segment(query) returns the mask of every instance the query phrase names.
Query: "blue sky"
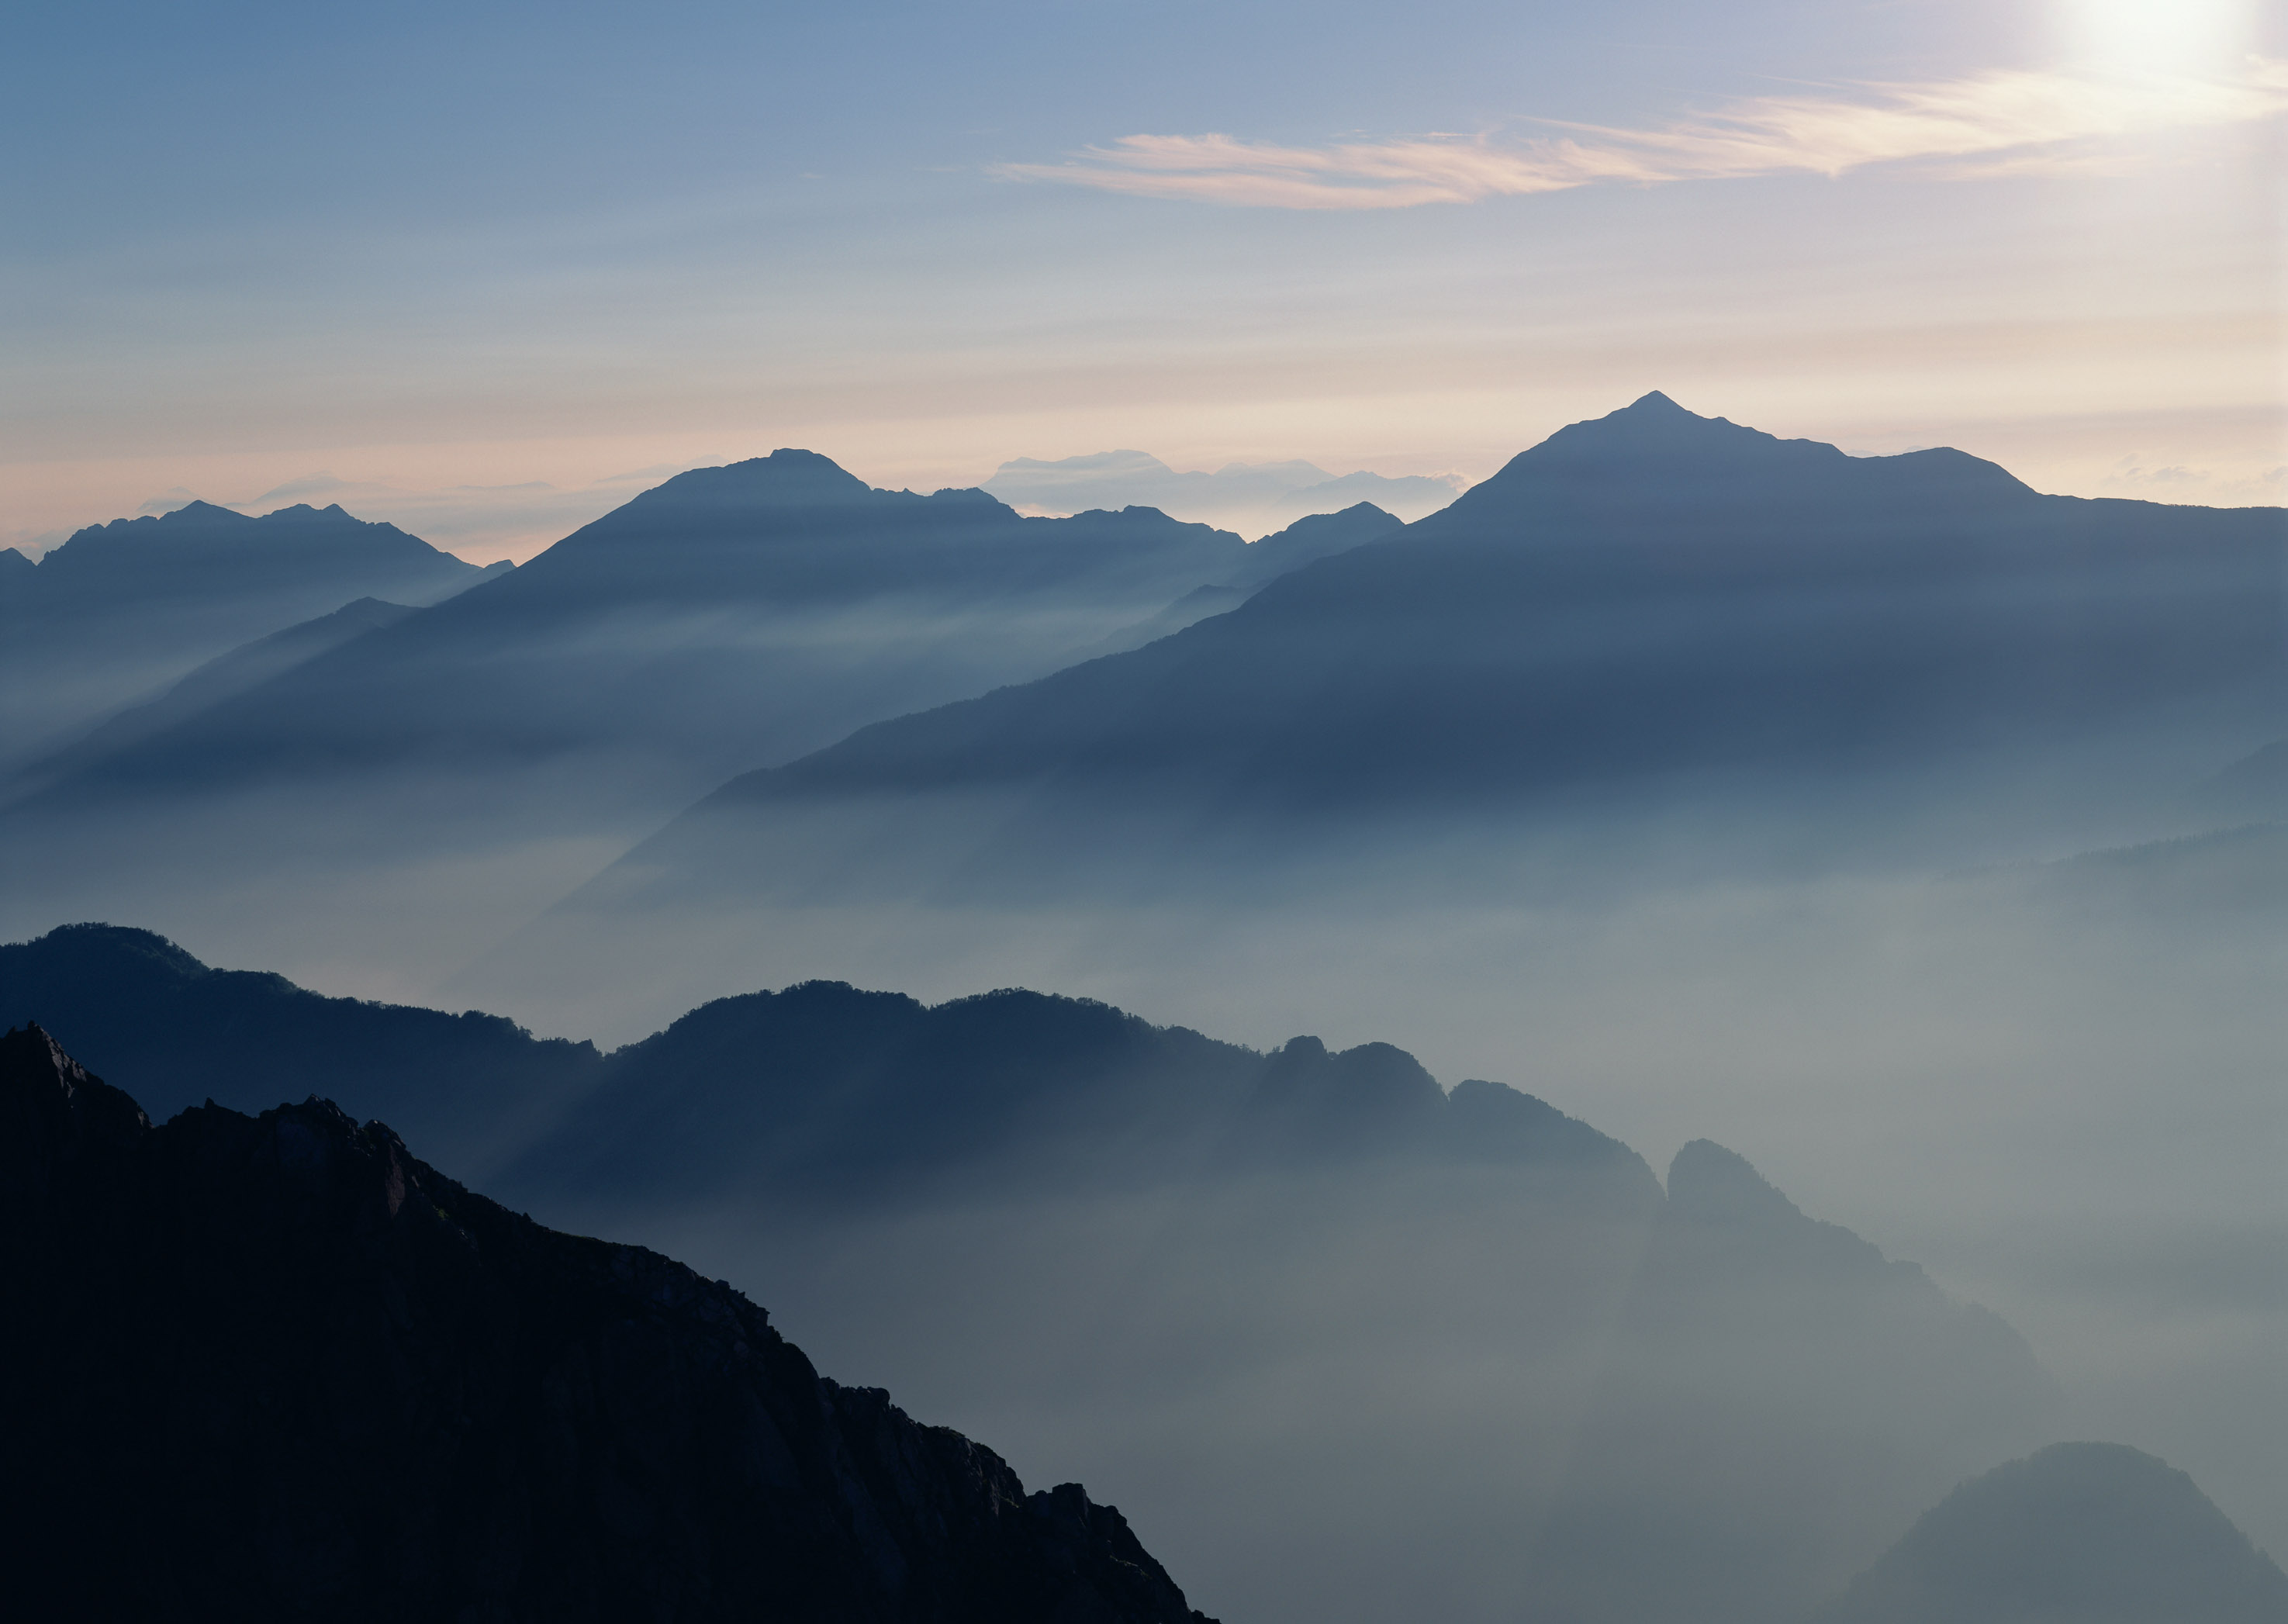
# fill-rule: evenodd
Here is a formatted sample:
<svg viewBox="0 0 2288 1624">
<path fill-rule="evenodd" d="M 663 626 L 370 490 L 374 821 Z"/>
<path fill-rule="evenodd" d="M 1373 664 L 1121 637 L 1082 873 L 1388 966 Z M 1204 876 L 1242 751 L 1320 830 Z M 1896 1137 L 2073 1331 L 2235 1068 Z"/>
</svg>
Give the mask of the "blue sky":
<svg viewBox="0 0 2288 1624">
<path fill-rule="evenodd" d="M 354 511 L 404 500 L 472 556 L 529 552 L 648 471 L 806 444 L 881 484 L 972 483 L 1005 459 L 1140 447 L 1181 466 L 1302 456 L 1332 469 L 1482 476 L 1552 428 L 1660 386 L 1696 408 L 1871 451 L 1944 441 L 2000 458 L 2045 488 L 2229 503 L 2282 499 L 2284 43 L 2279 20 L 2244 0 L 1818 4 L 1768 4 L 324 6 L 107 5 L 17 9 L 0 36 L 0 122 L 5 129 L 0 540 L 30 543 L 179 488 L 240 504 L 330 477 Z"/>
</svg>

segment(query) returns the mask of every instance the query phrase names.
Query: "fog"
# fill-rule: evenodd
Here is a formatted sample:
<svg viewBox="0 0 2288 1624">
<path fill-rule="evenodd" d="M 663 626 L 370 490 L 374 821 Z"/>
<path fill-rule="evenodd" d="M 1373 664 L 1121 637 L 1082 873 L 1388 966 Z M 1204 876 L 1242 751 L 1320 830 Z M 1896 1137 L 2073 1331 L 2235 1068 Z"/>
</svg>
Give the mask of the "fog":
<svg viewBox="0 0 2288 1624">
<path fill-rule="evenodd" d="M 2060 1382 L 2050 1436 L 2123 1440 L 2184 1467 L 2261 1544 L 2288 1549 L 2288 1503 L 2276 1466 L 2287 1454 L 2288 1200 L 2276 1173 L 2288 1145 L 2281 1071 L 2288 1043 L 2277 880 L 2176 899 L 2117 887 L 2105 865 L 1645 878 L 1643 864 L 1591 885 L 1575 845 L 1564 896 L 1464 900 L 1441 875 L 1505 873 L 1495 841 L 1457 852 L 1451 830 L 1417 884 L 1389 854 L 1370 877 L 1305 902 L 1240 866 L 1209 865 L 1179 886 L 1161 866 L 1136 876 L 1118 908 L 882 898 L 865 907 L 821 900 L 834 884 L 802 868 L 799 900 L 713 915 L 695 902 L 646 927 L 641 914 L 565 909 L 453 984 L 455 995 L 559 1029 L 575 1014 L 561 988 L 584 987 L 584 1031 L 632 1037 L 695 995 L 822 976 L 940 999 L 1005 985 L 1051 987 L 1260 1047 L 1307 1031 L 1338 1047 L 1378 1039 L 1402 1044 L 1447 1082 L 1475 1075 L 1506 1080 L 1638 1147 L 1657 1168 L 1684 1141 L 1705 1135 L 1743 1153 L 1808 1211 L 1927 1265 L 1944 1287 L 2002 1313 Z M 895 1390 L 936 1382 L 941 1334 L 891 1331 L 900 1294 L 853 1308 L 798 1266 L 777 1290 L 790 1335 L 849 1350 L 912 1348 L 910 1364 L 880 1368 Z M 756 1254 L 703 1220 L 678 1220 L 661 1238 L 743 1268 Z M 1016 1398 L 973 1414 L 1014 1449 L 1029 1434 Z M 869 1259 L 902 1257 L 911 1237 L 875 1239 Z M 1086 1232 L 1092 1217 L 1007 1219 Z"/>
<path fill-rule="evenodd" d="M 802 453 L 687 477 L 513 574 L 339 645 L 74 765 L 0 813 L 0 935 L 102 917 L 170 935 L 204 964 L 93 933 L 15 948 L 8 1019 L 36 1016 L 155 1110 L 326 1089 L 407 1133 L 415 1153 L 550 1224 L 651 1244 L 746 1290 L 825 1371 L 982 1439 L 1036 1484 L 1076 1478 L 1122 1509 L 1204 1609 L 1236 1620 L 1784 1620 L 1837 1594 L 1959 1480 L 2065 1438 L 2128 1444 L 2185 1470 L 2258 1543 L 2288 1550 L 2287 847 L 2279 515 L 2063 503 L 1952 452 L 1863 460 L 1695 417 L 1658 397 L 1554 440 L 1403 532 L 1370 509 L 1265 551 L 1150 514 L 1027 521 L 972 493 L 876 493 Z M 211 974 L 210 965 L 282 972 L 317 992 L 497 1014 L 612 1054 Z M 1047 998 L 950 1002 L 1010 986 L 1103 1002 L 1146 1022 Z"/>
<path fill-rule="evenodd" d="M 168 929 L 213 962 L 284 969 L 324 989 L 508 1012 L 547 1034 L 632 1042 L 704 998 L 823 977 L 941 1000 L 1006 985 L 1053 988 L 1264 1050 L 1309 1032 L 1335 1048 L 1395 1042 L 1449 1085 L 1468 1076 L 1506 1081 L 1636 1147 L 1656 1168 L 1702 1136 L 1740 1152 L 1805 1210 L 1925 1265 L 1944 1291 L 2000 1313 L 2056 1384 L 2046 1401 L 1910 1471 L 1891 1458 L 1799 1568 L 1804 1605 L 1855 1573 L 1953 1482 L 2051 1438 L 2107 1438 L 2181 1466 L 2261 1545 L 2288 1546 L 2277 1462 L 2288 1454 L 2288 1198 L 2281 1194 L 2284 932 L 2256 883 L 2173 899 L 2077 863 L 1944 870 L 1898 861 L 1775 874 L 1760 846 L 1634 860 L 1612 830 L 1556 845 L 1451 829 L 1418 852 L 1340 844 L 1291 863 L 1141 865 L 1092 897 L 989 905 L 955 892 L 833 903 L 834 872 L 802 867 L 794 900 L 687 897 L 673 908 L 563 905 L 498 940 L 508 880 L 521 874 L 521 907 L 597 858 L 584 844 L 536 842 L 462 867 L 345 875 L 322 853 L 244 895 L 227 921 L 194 895 L 171 925 L 163 891 L 120 878 L 121 915 Z M 1269 1169 L 1178 1184 L 1032 1191 L 1005 1177 L 854 1212 L 661 1191 L 611 1200 L 479 1179 L 548 1223 L 647 1242 L 741 1286 L 839 1380 L 885 1384 L 915 1414 L 991 1441 L 1030 1482 L 1078 1478 L 1124 1509 L 1206 1609 L 1248 1618 L 1513 1617 L 1554 1583 L 1534 1556 L 1561 1486 L 1574 1481 L 1642 1224 L 1583 1223 L 1486 1174 L 1366 1177 Z M 1701 1360 L 1719 1414 L 1753 1417 L 1760 1351 L 1730 1379 Z M 1821 1459 L 1818 1438 L 1777 1446 L 1717 1436 L 1710 1458 Z M 1642 1596 L 1599 1612 L 1593 1598 L 1546 1617 L 1675 1617 Z M 1855 1422 L 1913 1415 L 1883 1388 Z M 1561 850 L 1563 884 L 1521 881 Z"/>
</svg>

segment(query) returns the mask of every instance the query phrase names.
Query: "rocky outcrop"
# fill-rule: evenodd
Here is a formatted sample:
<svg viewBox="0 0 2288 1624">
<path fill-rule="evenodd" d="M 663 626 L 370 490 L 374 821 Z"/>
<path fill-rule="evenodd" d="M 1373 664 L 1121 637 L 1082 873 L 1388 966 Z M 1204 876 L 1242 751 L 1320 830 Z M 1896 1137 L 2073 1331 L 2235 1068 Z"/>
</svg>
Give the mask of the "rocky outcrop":
<svg viewBox="0 0 2288 1624">
<path fill-rule="evenodd" d="M 957 1433 L 914 1422 L 880 1392 L 828 1382 L 740 1293 L 647 1250 L 552 1232 L 469 1191 L 416 1159 L 391 1130 L 315 1099 L 250 1116 L 208 1104 L 154 1129 L 130 1097 L 85 1073 L 35 1026 L 0 1039 L 0 1244 L 11 1327 L 0 1369 L 14 1413 L 0 1437 L 0 1512 L 19 1546 L 11 1595 L 43 1616 L 269 1619 L 1020 1620 L 1116 1624 L 1200 1620 L 1118 1515 L 1071 1485 L 1029 1495 L 1002 1459 Z"/>
</svg>

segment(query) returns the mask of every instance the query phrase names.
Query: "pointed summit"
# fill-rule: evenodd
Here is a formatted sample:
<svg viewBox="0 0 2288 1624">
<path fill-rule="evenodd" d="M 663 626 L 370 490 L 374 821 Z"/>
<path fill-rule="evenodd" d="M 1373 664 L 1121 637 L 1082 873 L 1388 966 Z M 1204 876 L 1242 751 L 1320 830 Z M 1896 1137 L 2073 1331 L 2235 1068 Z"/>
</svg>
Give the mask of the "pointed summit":
<svg viewBox="0 0 2288 1624">
<path fill-rule="evenodd" d="M 1700 1138 L 1685 1145 L 1673 1158 L 1667 1182 L 1668 1199 L 1676 1216 L 1704 1224 L 1733 1224 L 1800 1220 L 1800 1210 L 1760 1174 L 1744 1157 L 1711 1141 Z"/>
<path fill-rule="evenodd" d="M 1639 398 L 1625 409 L 1628 413 L 1656 412 L 1679 413 L 1688 416 L 1697 416 L 1688 412 L 1661 391 L 1654 390 Z"/>
</svg>

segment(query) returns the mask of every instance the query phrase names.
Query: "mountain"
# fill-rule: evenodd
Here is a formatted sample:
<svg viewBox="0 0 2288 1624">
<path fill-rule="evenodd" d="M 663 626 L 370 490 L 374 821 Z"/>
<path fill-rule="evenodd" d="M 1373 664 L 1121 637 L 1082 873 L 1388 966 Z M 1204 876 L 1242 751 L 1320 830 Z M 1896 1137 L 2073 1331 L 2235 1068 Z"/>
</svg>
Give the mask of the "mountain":
<svg viewBox="0 0 2288 1624">
<path fill-rule="evenodd" d="M 1423 1155 L 1450 1162 L 1567 1166 L 1615 1179 L 1632 1204 L 1656 1193 L 1649 1169 L 1625 1145 L 1505 1085 L 1472 1080 L 1448 1095 L 1404 1051 L 1379 1043 L 1335 1054 L 1304 1036 L 1267 1055 L 1142 1020 L 1100 1003 L 1012 989 L 930 1006 L 903 995 L 820 982 L 710 1002 L 644 1041 L 600 1056 L 591 1043 L 537 1039 L 504 1018 L 321 996 L 272 973 L 214 970 L 152 931 L 83 923 L 0 947 L 0 1021 L 42 1024 L 169 1114 L 204 1100 L 246 1107 L 286 1090 L 319 1089 L 359 1113 L 402 1121 L 527 1200 L 691 1201 L 759 1194 L 790 1208 L 896 1206 L 962 1189 L 1072 1188 L 1104 1179 L 1160 1184 L 1212 1168 Z"/>
<path fill-rule="evenodd" d="M 1534 1619 L 1552 1624 L 1723 1624 L 1794 1616 L 1837 1588 L 1881 1536 L 1949 1483 L 2039 1429 L 2051 1386 L 2022 1338 L 1993 1313 L 1949 1299 L 1915 1264 L 1891 1261 L 1851 1231 L 1807 1216 L 1734 1152 L 1698 1140 L 1679 1151 L 1587 1424 L 1576 1442 L 1574 1464 L 1541 1533 Z"/>
<path fill-rule="evenodd" d="M 1414 476 L 1391 478 L 1362 471 L 1338 477 L 1310 463 L 1230 463 L 1214 471 L 1178 471 L 1146 452 L 1122 450 L 1048 461 L 1020 457 L 1002 464 L 981 488 L 1013 505 L 1061 513 L 1139 505 L 1259 536 L 1311 515 L 1325 515 L 1365 502 L 1417 519 L 1452 502 L 1459 481 Z"/>
<path fill-rule="evenodd" d="M 732 772 L 818 748 L 864 723 L 1037 676 L 1210 584 L 1256 585 L 1276 562 L 1311 557 L 1395 522 L 1360 508 L 1255 550 L 1234 536 L 1140 509 L 1054 520 L 1021 518 L 981 493 L 876 491 L 820 456 L 793 450 L 675 477 L 480 589 L 304 658 L 264 681 L 62 760 L 1 814 L 0 932 L 19 933 L 61 919 L 161 912 L 179 929 L 243 919 L 252 894 L 296 901 L 272 913 L 278 927 L 328 933 L 338 964 L 389 954 L 406 979 L 497 941 L 504 920 L 528 919 Z"/>
<path fill-rule="evenodd" d="M 2226 818 L 2278 820 L 2288 818 L 2288 738 L 2273 741 L 2228 767 L 2197 788 L 2205 804 L 2216 815 Z"/>
<path fill-rule="evenodd" d="M 141 699 L 226 651 L 367 598 L 414 605 L 432 604 L 508 566 L 483 570 L 389 525 L 361 522 L 333 505 L 320 511 L 300 503 L 254 519 L 201 501 L 164 515 L 118 520 L 78 531 L 30 567 L 0 570 L 0 624 L 7 632 L 0 659 L 0 689 L 9 693 L 0 757 L 20 755 L 43 739 L 57 740 L 119 705 Z"/>
<path fill-rule="evenodd" d="M 36 785 L 87 769 L 168 729 L 188 723 L 207 709 L 368 632 L 397 623 L 417 611 L 409 606 L 363 597 L 328 614 L 277 631 L 220 655 L 195 669 L 155 699 L 116 713 L 59 753 L 29 764 L 20 776 L 25 784 Z"/>
<path fill-rule="evenodd" d="M 602 1058 L 590 1043 L 537 1039 L 502 1018 L 470 1011 L 460 1015 L 310 993 L 274 973 L 215 970 L 151 931 L 85 923 L 59 928 L 33 941 L 0 945 L 0 1025 L 38 1023 L 101 1073 L 132 1080 L 136 1093 L 163 1118 L 207 1100 L 250 1110 L 282 1097 L 320 1091 L 364 1115 L 393 1118 L 425 1143 L 445 1145 L 455 1161 L 489 1172 L 520 1150 L 571 1101 L 601 1081 Z"/>
<path fill-rule="evenodd" d="M 320 659 L 225 706 L 165 742 L 187 783 L 283 771 L 353 779 L 449 766 L 473 773 L 565 756 L 641 761 L 656 784 L 646 802 L 733 763 L 793 754 L 873 717 L 1048 669 L 1064 650 L 1238 569 L 1246 550 L 1237 538 L 1140 511 L 1065 520 L 1025 520 L 979 492 L 942 491 L 930 496 L 871 489 L 822 456 L 783 450 L 746 463 L 680 474 L 566 538 L 499 582 Z"/>
<path fill-rule="evenodd" d="M 606 1060 L 604 1078 L 501 1176 L 511 1187 L 536 1200 L 649 1203 L 746 1200 L 805 1211 L 899 1208 L 989 1190 L 999 1198 L 1188 1182 L 1273 1165 L 1340 1165 L 1394 1158 L 1572 1170 L 1614 1185 L 1616 1200 L 1639 1208 L 1654 1192 L 1650 1172 L 1630 1149 L 1537 1099 L 1498 1083 L 1466 1081 L 1449 1095 L 1403 1050 L 1375 1042 L 1335 1054 L 1307 1035 L 1266 1054 L 1149 1023 L 1100 1003 L 1011 989 L 929 1006 L 902 995 L 814 983 L 713 1002 Z"/>
<path fill-rule="evenodd" d="M 2142 1452 L 2111 1443 L 2070 1443 L 2053 1446 L 1963 1484 L 1920 1517 L 1904 1537 L 1815 1616 L 1815 1624 L 1919 1624 L 1942 1618 L 1953 1624 L 2280 1624 L 2288 1620 L 2288 1577 L 2236 1527 L 2186 1474 Z"/>
<path fill-rule="evenodd" d="M 1140 647 L 1212 615 L 1227 612 L 1271 579 L 1317 559 L 1387 535 L 1402 528 L 1402 520 L 1369 503 L 1360 503 L 1339 511 L 1306 516 L 1283 530 L 1251 543 L 1238 566 L 1226 580 L 1200 587 L 1155 614 L 1073 654 L 1075 662 Z"/>
<path fill-rule="evenodd" d="M 881 1392 L 826 1381 L 747 1298 L 653 1252 L 552 1232 L 470 1192 L 422 1162 L 381 1122 L 361 1126 L 319 1098 L 250 1117 L 208 1105 L 155 1129 L 131 1097 L 88 1073 L 35 1026 L 0 1037 L 0 1230 L 19 1327 L 1 1358 L 9 1392 L 30 1395 L 0 1446 L 17 1605 L 79 1616 L 351 1620 L 419 1617 L 1200 1621 L 1119 1514 L 1071 1485 L 1029 1495 L 1001 1458 L 956 1432 L 915 1423 Z"/>
<path fill-rule="evenodd" d="M 1000 1446 L 1028 1477 L 1109 1482 L 1206 1605 L 1271 1621 L 1433 1616 L 1469 1624 L 1527 1615 L 1579 1620 L 1749 1617 L 1763 1603 L 1799 1611 L 1835 1590 L 1948 1484 L 2038 1441 L 2048 1384 L 2013 1332 L 1847 1231 L 1807 1217 L 1734 1153 L 1696 1142 L 1659 1182 L 1634 1150 L 1531 1093 L 1477 1079 L 1448 1089 L 1390 1043 L 1334 1049 L 1307 1036 L 1260 1052 L 1084 1001 L 1011 990 L 938 1003 L 822 982 L 714 1001 L 619 1050 L 536 1040 L 500 1019 L 322 998 L 272 976 L 212 970 L 150 933 L 81 925 L 0 950 L 0 1021 L 31 1018 L 184 1120 L 316 1088 L 360 1117 L 425 1121 L 481 1159 L 499 1197 L 556 1228 L 624 1236 L 732 1280 L 766 1282 L 775 1315 L 822 1359 Z"/>
<path fill-rule="evenodd" d="M 1784 851 L 1849 842 L 1855 817 L 1876 845 L 1915 820 L 1979 842 L 2077 819 L 2140 816 L 2174 763 L 2224 758 L 2275 732 L 2288 693 L 2281 579 L 2288 515 L 2038 495 L 1995 465 L 1948 449 L 1868 459 L 1693 415 L 1656 393 L 1609 417 L 1565 428 L 1434 516 L 1280 577 L 1237 607 L 1149 646 L 977 699 L 878 725 L 798 762 L 734 780 L 629 860 L 622 878 L 666 897 L 681 877 L 766 896 L 852 869 L 851 838 L 878 859 L 857 883 L 920 889 L 1077 886 L 1144 863 L 1164 880 L 1223 842 L 1285 851 L 1389 817 L 1478 820 L 1493 828 L 1724 796 L 1782 803 Z"/>
</svg>

